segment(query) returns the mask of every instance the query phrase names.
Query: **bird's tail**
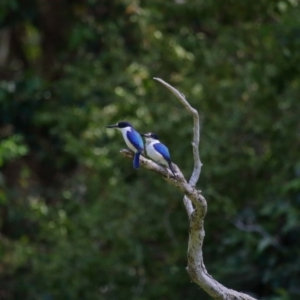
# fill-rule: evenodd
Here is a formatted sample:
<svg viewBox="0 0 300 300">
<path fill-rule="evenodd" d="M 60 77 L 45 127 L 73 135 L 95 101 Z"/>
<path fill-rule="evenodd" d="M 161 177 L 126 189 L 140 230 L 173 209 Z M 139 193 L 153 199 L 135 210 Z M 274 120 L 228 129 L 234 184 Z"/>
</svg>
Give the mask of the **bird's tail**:
<svg viewBox="0 0 300 300">
<path fill-rule="evenodd" d="M 172 166 L 172 162 L 170 161 L 169 162 L 168 161 L 169 167 L 175 177 L 176 177 L 175 172 Z"/>
<path fill-rule="evenodd" d="M 137 169 L 139 168 L 139 159 L 141 154 L 140 152 L 136 152 L 134 156 L 133 163 L 133 167 Z"/>
</svg>

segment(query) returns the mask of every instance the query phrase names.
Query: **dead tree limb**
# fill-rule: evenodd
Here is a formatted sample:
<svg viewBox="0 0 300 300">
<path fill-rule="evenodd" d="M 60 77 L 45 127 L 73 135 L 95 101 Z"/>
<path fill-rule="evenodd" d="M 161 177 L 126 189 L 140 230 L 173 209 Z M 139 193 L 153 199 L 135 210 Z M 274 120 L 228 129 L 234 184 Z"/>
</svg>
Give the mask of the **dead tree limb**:
<svg viewBox="0 0 300 300">
<path fill-rule="evenodd" d="M 193 150 L 194 168 L 190 180 L 186 180 L 178 166 L 173 163 L 174 168 L 177 175 L 175 178 L 169 170 L 162 167 L 154 162 L 143 157 L 140 157 L 140 164 L 145 168 L 155 172 L 160 175 L 169 183 L 184 193 L 184 197 L 183 201 L 189 218 L 189 238 L 187 255 L 188 261 L 187 272 L 189 273 L 191 280 L 197 284 L 213 298 L 219 300 L 255 300 L 255 298 L 243 293 L 227 288 L 218 282 L 209 275 L 204 265 L 202 248 L 205 235 L 204 224 L 204 220 L 207 210 L 207 203 L 200 190 L 196 190 L 196 184 L 200 176 L 202 164 L 200 160 L 199 152 L 200 132 L 200 125 L 198 111 L 192 107 L 185 98 L 185 96 L 163 80 L 158 78 L 154 78 L 172 92 L 192 115 L 194 120 L 193 135 L 193 140 L 192 144 Z M 133 152 L 123 149 L 120 154 L 131 159 L 133 158 Z"/>
</svg>

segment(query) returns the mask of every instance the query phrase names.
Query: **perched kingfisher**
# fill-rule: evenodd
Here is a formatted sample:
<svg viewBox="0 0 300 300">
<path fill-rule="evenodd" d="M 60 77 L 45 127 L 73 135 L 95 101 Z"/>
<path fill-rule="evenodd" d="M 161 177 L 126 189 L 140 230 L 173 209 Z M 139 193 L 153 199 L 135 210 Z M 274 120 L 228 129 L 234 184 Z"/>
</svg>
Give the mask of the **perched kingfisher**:
<svg viewBox="0 0 300 300">
<path fill-rule="evenodd" d="M 156 134 L 149 132 L 151 133 L 140 134 L 144 137 L 145 137 L 146 143 L 146 150 L 147 154 L 151 159 L 157 163 L 169 168 L 176 177 L 175 172 L 172 166 L 172 163 L 170 154 L 168 149 L 165 145 L 160 142 L 158 137 Z"/>
<path fill-rule="evenodd" d="M 122 133 L 124 139 L 128 147 L 135 153 L 133 161 L 133 167 L 135 168 L 139 168 L 139 158 L 141 154 L 144 150 L 144 145 L 143 140 L 140 134 L 134 129 L 130 123 L 125 121 L 121 121 L 116 124 L 112 125 L 108 125 L 107 128 L 115 128 L 119 129 Z"/>
</svg>

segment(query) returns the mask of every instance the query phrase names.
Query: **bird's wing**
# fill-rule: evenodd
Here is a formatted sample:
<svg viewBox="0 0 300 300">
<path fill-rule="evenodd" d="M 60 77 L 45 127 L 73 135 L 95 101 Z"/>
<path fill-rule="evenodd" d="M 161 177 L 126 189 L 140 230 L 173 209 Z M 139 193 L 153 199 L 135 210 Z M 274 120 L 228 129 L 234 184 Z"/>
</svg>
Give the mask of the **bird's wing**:
<svg viewBox="0 0 300 300">
<path fill-rule="evenodd" d="M 153 145 L 154 149 L 162 155 L 165 160 L 170 161 L 171 159 L 170 154 L 168 149 L 164 144 L 160 143 L 156 143 L 154 144 Z"/>
<path fill-rule="evenodd" d="M 130 141 L 137 150 L 142 151 L 144 150 L 144 144 L 142 138 L 139 133 L 132 128 L 131 129 L 131 130 L 126 132 L 128 140 Z"/>
</svg>

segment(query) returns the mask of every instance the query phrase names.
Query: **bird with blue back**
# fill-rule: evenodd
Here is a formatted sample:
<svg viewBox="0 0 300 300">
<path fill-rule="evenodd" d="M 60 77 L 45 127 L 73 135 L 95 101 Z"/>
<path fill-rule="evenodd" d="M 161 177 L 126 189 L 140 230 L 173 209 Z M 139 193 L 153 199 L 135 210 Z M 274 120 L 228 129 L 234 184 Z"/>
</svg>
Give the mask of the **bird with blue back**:
<svg viewBox="0 0 300 300">
<path fill-rule="evenodd" d="M 169 168 L 175 177 L 176 175 L 174 169 L 172 166 L 171 156 L 167 147 L 159 141 L 158 135 L 154 134 L 156 133 L 148 133 L 140 134 L 145 138 L 146 144 L 146 146 L 145 146 L 147 154 L 152 160 L 161 165 Z"/>
<path fill-rule="evenodd" d="M 135 153 L 133 161 L 133 167 L 137 169 L 139 168 L 139 159 L 144 150 L 144 143 L 142 138 L 140 134 L 135 130 L 131 124 L 131 123 L 125 121 L 121 121 L 116 124 L 112 125 L 108 125 L 107 128 L 115 128 L 121 131 L 122 134 L 125 141 L 125 142 L 129 148 L 131 150 Z"/>
</svg>

